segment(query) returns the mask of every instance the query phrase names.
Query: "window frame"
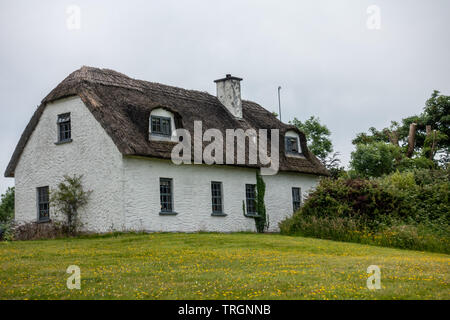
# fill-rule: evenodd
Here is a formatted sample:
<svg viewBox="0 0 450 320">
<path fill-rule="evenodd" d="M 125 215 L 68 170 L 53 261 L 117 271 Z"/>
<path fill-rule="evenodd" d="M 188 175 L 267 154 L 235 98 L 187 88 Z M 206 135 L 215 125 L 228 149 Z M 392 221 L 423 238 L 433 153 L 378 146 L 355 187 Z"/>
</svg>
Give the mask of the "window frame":
<svg viewBox="0 0 450 320">
<path fill-rule="evenodd" d="M 68 112 L 67 113 L 59 114 L 57 118 L 58 134 L 57 140 L 57 144 L 67 143 L 72 141 L 71 130 L 72 132 L 71 119 L 71 114 L 72 113 Z"/>
<path fill-rule="evenodd" d="M 172 121 L 171 117 L 160 116 L 156 115 L 151 115 L 150 118 L 150 133 L 153 135 L 165 137 L 171 137 L 172 135 Z M 153 123 L 154 119 L 159 121 L 159 126 L 160 130 L 158 131 L 154 130 Z M 162 120 L 164 120 L 168 121 L 168 129 L 166 134 L 163 129 Z"/>
<path fill-rule="evenodd" d="M 212 211 L 212 215 L 219 216 L 225 216 L 224 212 L 223 193 L 223 183 L 219 181 L 211 181 L 211 199 Z M 217 210 L 217 206 L 221 206 L 219 210 Z M 217 188 L 215 189 L 214 186 L 219 186 L 218 190 Z M 215 194 L 215 190 L 216 192 L 218 191 L 219 195 Z M 216 204 L 215 200 L 218 200 Z"/>
<path fill-rule="evenodd" d="M 300 209 L 302 201 L 301 190 L 301 188 L 299 187 L 292 187 L 292 198 L 293 212 L 295 212 Z M 296 191 L 297 193 L 298 191 L 298 199 L 297 196 Z"/>
<path fill-rule="evenodd" d="M 36 190 L 37 199 L 36 203 L 37 209 L 37 220 L 40 224 L 42 222 L 46 222 L 50 221 L 50 202 L 49 187 L 47 186 L 43 186 L 41 187 L 37 187 Z M 46 212 L 46 215 L 41 215 L 41 212 Z M 44 194 L 41 194 L 43 190 Z"/>
<path fill-rule="evenodd" d="M 297 155 L 301 155 L 299 142 L 299 137 L 287 136 L 285 136 L 285 152 L 288 154 Z M 291 146 L 294 145 L 296 146 L 296 151 L 293 151 L 292 148 L 287 148 L 290 146 Z M 293 144 L 291 140 L 295 140 L 295 144 Z"/>
<path fill-rule="evenodd" d="M 173 190 L 173 179 L 171 178 L 160 178 L 159 191 L 160 189 L 160 214 L 163 215 L 172 215 L 177 213 L 174 211 Z M 163 183 L 168 181 L 169 185 L 168 187 L 169 191 L 163 193 L 162 191 Z M 164 197 L 168 197 L 168 201 L 164 201 Z M 168 204 L 167 208 L 163 208 L 164 204 Z"/>
<path fill-rule="evenodd" d="M 256 184 L 245 184 L 246 207 L 246 215 L 249 216 L 253 217 L 258 215 L 256 209 Z M 253 196 L 251 197 L 249 197 L 249 187 L 251 187 Z M 253 208 L 253 211 L 249 211 L 249 208 Z"/>
</svg>

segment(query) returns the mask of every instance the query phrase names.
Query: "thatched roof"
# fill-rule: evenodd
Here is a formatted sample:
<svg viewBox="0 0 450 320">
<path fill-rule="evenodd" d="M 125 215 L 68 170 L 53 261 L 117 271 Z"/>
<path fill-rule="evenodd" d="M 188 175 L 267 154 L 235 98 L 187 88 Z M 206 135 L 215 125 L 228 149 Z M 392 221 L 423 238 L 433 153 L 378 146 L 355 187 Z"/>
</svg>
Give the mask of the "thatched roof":
<svg viewBox="0 0 450 320">
<path fill-rule="evenodd" d="M 304 134 L 291 125 L 287 125 L 282 123 L 268 111 L 256 103 L 249 101 L 243 101 L 243 119 L 235 119 L 214 95 L 204 92 L 184 89 L 151 82 L 133 79 L 125 75 L 109 69 L 101 69 L 84 66 L 71 74 L 46 96 L 35 112 L 22 135 L 5 173 L 5 177 L 13 177 L 16 166 L 22 152 L 47 104 L 58 99 L 75 95 L 79 96 L 116 145 L 119 151 L 125 156 L 140 156 L 156 158 L 170 159 L 173 143 L 161 141 L 149 141 L 148 136 L 149 116 L 152 109 L 162 107 L 174 112 L 177 126 L 190 130 L 193 137 L 193 126 L 194 120 L 201 120 L 203 124 L 203 130 L 210 128 L 216 128 L 221 130 L 241 128 L 245 130 L 250 128 L 259 129 L 280 129 L 280 170 L 323 175 L 328 175 L 327 170 L 307 148 Z M 295 130 L 300 134 L 304 158 L 298 158 L 286 157 L 284 153 L 284 133 L 288 130 Z"/>
</svg>

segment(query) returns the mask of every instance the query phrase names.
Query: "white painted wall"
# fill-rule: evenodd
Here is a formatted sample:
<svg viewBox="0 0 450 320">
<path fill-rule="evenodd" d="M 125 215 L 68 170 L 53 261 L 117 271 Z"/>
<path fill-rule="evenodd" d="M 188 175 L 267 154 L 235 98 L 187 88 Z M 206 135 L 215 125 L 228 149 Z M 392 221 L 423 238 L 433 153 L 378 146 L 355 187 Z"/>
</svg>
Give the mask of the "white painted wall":
<svg viewBox="0 0 450 320">
<path fill-rule="evenodd" d="M 122 180 L 122 156 L 112 141 L 81 100 L 77 97 L 71 97 L 47 105 L 36 128 L 30 138 L 21 156 L 15 171 L 15 184 L 16 188 L 15 207 L 15 217 L 17 221 L 37 221 L 36 187 L 49 186 L 52 190 L 63 179 L 63 175 L 83 174 L 83 184 L 86 189 L 93 190 L 89 203 L 80 213 L 80 217 L 86 229 L 94 231 L 103 232 L 113 229 L 119 229 L 124 225 L 122 204 L 123 187 Z M 57 137 L 57 115 L 67 112 L 71 113 L 72 136 L 73 142 L 56 146 Z M 55 218 L 53 210 L 51 210 L 50 217 Z"/>
<path fill-rule="evenodd" d="M 266 211 L 269 216 L 269 230 L 274 232 L 279 231 L 278 224 L 287 217 L 293 214 L 292 188 L 295 187 L 301 188 L 302 204 L 311 190 L 316 186 L 319 181 L 319 176 L 296 173 L 280 172 L 276 175 L 270 176 L 262 176 L 266 184 L 266 192 L 265 197 Z"/>
<path fill-rule="evenodd" d="M 200 231 L 218 231 L 222 232 L 245 231 L 255 231 L 254 219 L 243 216 L 242 203 L 245 198 L 245 183 L 256 184 L 256 169 L 225 166 L 191 165 L 175 165 L 169 160 L 163 160 L 122 156 L 113 142 L 80 99 L 75 96 L 49 104 L 44 111 L 38 124 L 22 154 L 15 171 L 16 191 L 16 221 L 37 221 L 36 188 L 44 186 L 55 188 L 62 179 L 64 174 L 83 174 L 83 186 L 89 190 L 93 190 L 89 204 L 79 213 L 86 230 L 101 232 L 116 230 L 173 231 L 189 232 Z M 300 187 L 303 195 L 318 182 L 317 176 L 292 173 L 279 173 L 274 176 L 263 176 L 266 183 L 266 194 L 265 201 L 270 223 L 270 231 L 278 231 L 278 223 L 293 212 L 292 195 L 291 187 Z M 163 216 L 159 214 L 160 208 L 159 177 L 173 178 L 174 200 L 174 210 L 179 213 L 175 216 Z M 73 142 L 56 146 L 57 137 L 57 115 L 65 112 L 71 112 L 72 136 Z M 221 181 L 223 186 L 223 198 L 225 217 L 211 216 L 211 181 Z M 53 209 L 50 214 L 51 218 L 55 218 Z"/>
<path fill-rule="evenodd" d="M 125 202 L 126 228 L 151 231 L 182 231 L 186 232 L 203 231 L 218 231 L 223 232 L 246 231 L 255 231 L 254 219 L 243 216 L 242 202 L 245 198 L 245 184 L 256 184 L 256 170 L 241 168 L 221 166 L 195 165 L 184 165 L 176 166 L 169 161 L 127 157 L 124 161 L 125 175 Z M 278 223 L 283 219 L 293 213 L 292 194 L 292 187 L 300 187 L 304 194 L 317 183 L 318 177 L 292 173 L 280 173 L 275 176 L 263 176 L 266 183 L 266 194 L 265 201 L 270 223 L 270 231 L 278 231 Z M 159 178 L 173 178 L 173 185 L 174 211 L 179 214 L 173 216 L 160 215 Z M 223 188 L 223 201 L 225 217 L 211 216 L 211 181 L 221 181 Z"/>
</svg>

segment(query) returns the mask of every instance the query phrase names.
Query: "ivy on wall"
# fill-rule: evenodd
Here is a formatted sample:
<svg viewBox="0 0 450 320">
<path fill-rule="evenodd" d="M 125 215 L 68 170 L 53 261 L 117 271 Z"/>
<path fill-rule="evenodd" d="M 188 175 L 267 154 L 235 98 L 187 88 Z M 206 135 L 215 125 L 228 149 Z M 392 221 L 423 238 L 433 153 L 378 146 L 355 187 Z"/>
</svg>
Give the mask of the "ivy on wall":
<svg viewBox="0 0 450 320">
<path fill-rule="evenodd" d="M 256 209 L 257 215 L 255 219 L 256 228 L 258 233 L 264 233 L 269 226 L 267 217 L 266 212 L 265 202 L 264 201 L 266 185 L 261 175 L 257 171 L 256 178 Z"/>
</svg>

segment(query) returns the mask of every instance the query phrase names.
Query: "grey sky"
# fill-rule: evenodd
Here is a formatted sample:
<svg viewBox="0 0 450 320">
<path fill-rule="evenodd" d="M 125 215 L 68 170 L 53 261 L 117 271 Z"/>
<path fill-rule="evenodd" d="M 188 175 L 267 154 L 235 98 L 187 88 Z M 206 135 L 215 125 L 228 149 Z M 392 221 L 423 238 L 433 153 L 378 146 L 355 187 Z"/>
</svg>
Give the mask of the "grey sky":
<svg viewBox="0 0 450 320">
<path fill-rule="evenodd" d="M 241 85 L 243 98 L 255 101 L 272 111 L 278 111 L 277 86 L 282 85 L 283 121 L 296 117 L 303 120 L 312 115 L 317 116 L 330 128 L 335 149 L 341 152 L 344 163 L 348 162 L 352 148 L 351 141 L 357 132 L 365 131 L 371 126 L 380 127 L 389 125 L 390 121 L 420 112 L 434 88 L 450 95 L 450 0 L 414 1 L 409 0 L 249 1 L 215 1 L 209 0 L 177 1 L 10 1 L 0 0 L 0 151 L 0 193 L 13 184 L 13 179 L 3 179 L 3 173 L 18 140 L 33 112 L 44 96 L 71 72 L 84 65 L 114 69 L 131 77 L 215 93 L 214 80 L 228 73 L 245 78 Z M 81 8 L 81 30 L 68 30 L 66 8 L 73 3 Z M 381 10 L 381 30 L 369 30 L 366 25 L 368 5 L 377 5 Z"/>
</svg>

